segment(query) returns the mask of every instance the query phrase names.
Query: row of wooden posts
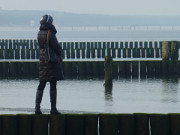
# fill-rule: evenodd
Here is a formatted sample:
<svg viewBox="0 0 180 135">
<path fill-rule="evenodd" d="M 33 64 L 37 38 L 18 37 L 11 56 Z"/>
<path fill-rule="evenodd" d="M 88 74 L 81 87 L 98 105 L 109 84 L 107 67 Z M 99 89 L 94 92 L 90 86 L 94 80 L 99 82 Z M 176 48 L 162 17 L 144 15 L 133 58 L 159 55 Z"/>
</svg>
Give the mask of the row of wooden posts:
<svg viewBox="0 0 180 135">
<path fill-rule="evenodd" d="M 162 42 L 162 60 L 155 60 L 147 61 L 149 60 L 143 61 L 144 60 L 133 61 L 135 60 L 127 61 L 119 60 L 113 61 L 113 56 L 108 56 L 106 57 L 112 58 L 110 64 L 111 62 L 112 74 L 112 75 L 117 76 L 124 76 L 135 75 L 133 76 L 142 75 L 179 75 L 180 73 L 180 63 L 178 59 L 179 59 L 179 42 L 177 41 L 170 41 L 168 42 Z M 64 61 L 63 64 L 64 75 L 67 76 L 104 76 L 105 74 L 105 59 L 102 61 L 80 61 L 82 60 L 74 61 Z M 10 76 L 14 77 L 23 76 L 37 76 L 39 68 L 38 70 L 39 65 L 38 60 L 34 61 L 21 60 L 17 61 L 0 60 L 0 76 L 4 77 L 8 77 Z M 0 55 L 2 55 L 1 52 Z"/>
<path fill-rule="evenodd" d="M 69 48 L 76 49 L 83 49 L 92 48 L 96 49 L 101 48 L 121 48 L 161 48 L 162 46 L 162 41 L 110 41 L 112 42 L 108 41 L 107 42 L 103 41 L 93 42 L 95 41 L 90 42 L 86 41 L 82 42 L 74 41 L 76 42 L 59 42 L 59 43 L 63 50 L 64 49 L 71 49 Z M 39 48 L 37 40 L 26 40 L 4 39 L 0 39 L 0 48 L 3 49 L 21 49 L 19 48 L 37 49 Z"/>
<path fill-rule="evenodd" d="M 88 59 L 101 58 L 105 58 L 105 56 L 110 56 L 114 58 L 154 58 L 161 58 L 161 49 L 157 48 L 158 49 L 150 48 L 131 48 L 133 49 L 127 48 L 120 48 L 118 49 L 63 49 L 62 51 L 62 55 L 65 60 L 68 59 Z M 0 59 L 6 60 L 10 59 L 21 60 L 34 60 L 39 59 L 40 50 L 38 49 L 0 49 Z"/>
<path fill-rule="evenodd" d="M 180 75 L 180 61 L 176 60 L 177 61 L 115 61 L 111 62 L 112 64 L 111 68 L 113 77 L 114 76 L 131 76 L 156 75 Z M 95 61 L 93 62 L 87 61 L 83 62 L 63 62 L 63 69 L 64 75 L 68 77 L 71 76 L 75 77 L 76 76 L 91 76 L 100 77 L 105 75 L 105 63 L 102 61 Z M 0 77 L 36 77 L 38 76 L 39 68 L 39 62 L 0 62 Z"/>
<path fill-rule="evenodd" d="M 150 114 L 136 113 L 134 114 L 72 114 L 50 115 L 34 115 L 28 114 L 6 115 L 0 115 L 0 134 L 3 135 L 180 135 L 180 127 L 179 129 L 180 121 L 180 114 Z"/>
<path fill-rule="evenodd" d="M 95 58 L 105 58 L 105 56 L 110 56 L 114 58 L 161 58 L 161 55 L 162 41 L 128 41 L 123 42 L 119 41 L 120 42 L 59 42 L 60 45 L 62 49 L 62 53 L 64 58 L 67 59 L 77 59 L 84 58 L 82 59 Z M 0 40 L 0 59 L 30 59 L 39 59 L 39 48 L 37 40 Z"/>
<path fill-rule="evenodd" d="M 125 58 L 159 58 L 163 57 L 164 54 L 169 55 L 173 55 L 173 57 L 171 57 L 177 60 L 179 52 L 179 42 L 177 41 L 166 41 L 162 42 L 158 41 L 160 42 L 141 42 L 144 43 L 138 42 L 122 42 L 122 46 L 120 42 L 74 42 L 60 42 L 59 44 L 61 45 L 63 57 L 66 59 L 86 59 L 93 58 L 91 59 L 98 58 L 105 58 L 105 56 L 109 56 L 109 57 L 122 59 Z M 0 40 L 0 59 L 5 60 L 11 59 L 20 60 L 32 60 L 39 59 L 39 52 L 40 52 L 37 41 L 36 40 L 18 41 L 17 42 L 9 40 Z M 76 45 L 77 47 L 74 46 Z"/>
</svg>

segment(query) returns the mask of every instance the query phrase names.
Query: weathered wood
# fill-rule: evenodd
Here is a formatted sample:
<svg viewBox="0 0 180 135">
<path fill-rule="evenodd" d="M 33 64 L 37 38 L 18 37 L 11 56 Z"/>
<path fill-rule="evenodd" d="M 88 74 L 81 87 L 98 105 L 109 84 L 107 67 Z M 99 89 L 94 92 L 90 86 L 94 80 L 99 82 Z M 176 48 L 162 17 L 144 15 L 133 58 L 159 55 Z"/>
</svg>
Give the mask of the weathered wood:
<svg viewBox="0 0 180 135">
<path fill-rule="evenodd" d="M 118 135 L 119 129 L 119 116 L 114 114 L 101 114 L 99 117 L 99 127 L 100 135 Z"/>
<path fill-rule="evenodd" d="M 43 115 L 45 114 L 41 115 L 34 115 L 33 118 L 33 135 L 48 135 L 48 129 L 49 115 Z"/>
<path fill-rule="evenodd" d="M 78 75 L 81 76 L 85 76 L 86 75 L 86 71 L 87 67 L 86 69 L 86 63 L 84 62 L 78 62 Z"/>
<path fill-rule="evenodd" d="M 120 121 L 119 128 L 119 134 L 122 135 L 135 135 L 135 122 L 134 115 L 132 114 L 121 114 L 119 116 L 120 118 L 119 123 Z"/>
<path fill-rule="evenodd" d="M 155 69 L 155 75 L 162 75 L 162 61 L 154 61 Z"/>
<path fill-rule="evenodd" d="M 151 131 L 151 135 L 171 135 L 169 134 L 170 132 L 169 117 L 168 115 L 164 114 L 150 114 L 150 121 Z"/>
<path fill-rule="evenodd" d="M 179 129 L 180 121 L 180 114 L 169 114 L 170 120 L 170 135 L 180 135 L 180 127 Z"/>
<path fill-rule="evenodd" d="M 169 60 L 170 54 L 170 43 L 167 41 L 163 41 L 162 44 L 162 60 Z"/>
<path fill-rule="evenodd" d="M 138 66 L 139 62 L 137 61 L 133 61 L 132 64 L 132 75 L 134 76 L 138 76 L 139 74 L 139 64 Z"/>
<path fill-rule="evenodd" d="M 121 76 L 125 75 L 126 70 L 125 61 L 120 61 L 119 64 L 119 75 Z"/>
<path fill-rule="evenodd" d="M 2 132 L 3 127 L 2 116 L 0 116 L 0 135 L 2 135 L 2 134 L 3 130 Z"/>
<path fill-rule="evenodd" d="M 59 115 L 51 115 L 50 118 L 50 135 L 66 135 L 66 116 L 63 114 Z"/>
<path fill-rule="evenodd" d="M 85 114 L 85 135 L 98 135 L 98 114 Z"/>
<path fill-rule="evenodd" d="M 105 86 L 112 86 L 112 81 L 113 77 L 112 74 L 113 76 L 112 71 L 112 58 L 107 56 L 105 58 Z"/>
<path fill-rule="evenodd" d="M 67 76 L 71 76 L 72 74 L 72 62 L 65 62 L 63 63 L 64 75 Z"/>
<path fill-rule="evenodd" d="M 147 64 L 146 66 L 146 61 L 140 61 L 140 75 L 146 75 L 146 71 L 147 67 L 146 69 Z"/>
<path fill-rule="evenodd" d="M 2 128 L 3 130 L 2 129 L 3 135 L 18 135 L 18 119 L 16 115 L 2 115 L 2 122 L 3 120 Z"/>
<path fill-rule="evenodd" d="M 67 128 L 66 133 L 66 135 L 84 135 L 84 130 L 85 116 L 81 114 L 67 114 L 66 117 L 66 130 Z M 69 130 L 70 129 L 72 130 Z"/>
<path fill-rule="evenodd" d="M 154 61 L 147 61 L 147 75 L 155 75 L 155 65 Z"/>
<path fill-rule="evenodd" d="M 32 115 L 24 114 L 20 114 L 22 115 L 17 115 L 18 121 L 18 135 L 32 135 L 32 129 L 33 131 L 32 122 Z"/>
<path fill-rule="evenodd" d="M 135 124 L 135 135 L 149 135 L 149 115 L 144 113 L 136 113 L 134 114 Z"/>
<path fill-rule="evenodd" d="M 170 52 L 172 52 L 170 54 L 171 60 L 178 60 L 179 55 L 178 54 L 179 52 L 178 51 L 180 43 L 177 41 L 171 41 L 171 48 Z"/>
<path fill-rule="evenodd" d="M 112 72 L 113 76 L 118 76 L 118 74 L 119 62 L 115 61 L 113 61 L 112 64 Z"/>
</svg>

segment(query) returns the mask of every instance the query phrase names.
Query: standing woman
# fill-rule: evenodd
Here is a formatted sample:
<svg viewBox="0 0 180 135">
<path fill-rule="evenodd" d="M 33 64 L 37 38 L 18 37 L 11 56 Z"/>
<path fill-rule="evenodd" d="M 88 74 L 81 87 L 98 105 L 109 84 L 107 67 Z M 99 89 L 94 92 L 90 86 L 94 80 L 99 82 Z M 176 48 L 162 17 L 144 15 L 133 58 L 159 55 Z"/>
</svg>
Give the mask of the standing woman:
<svg viewBox="0 0 180 135">
<path fill-rule="evenodd" d="M 56 87 L 57 83 L 58 80 L 62 80 L 63 78 L 62 69 L 60 63 L 61 65 L 62 60 L 61 53 L 61 49 L 59 45 L 57 40 L 56 35 L 57 32 L 55 27 L 53 24 L 53 18 L 49 15 L 45 15 L 41 18 L 40 23 L 40 30 L 38 33 L 38 41 L 40 50 L 40 54 L 39 73 L 39 80 L 40 80 L 38 88 L 37 87 L 35 106 L 35 114 L 42 114 L 40 107 L 41 101 L 42 101 L 43 93 L 45 87 L 47 82 L 50 82 L 50 95 L 51 109 L 50 113 L 53 114 L 61 114 L 59 113 L 56 107 L 57 89 Z M 51 50 L 53 50 L 57 57 L 57 62 L 51 62 L 47 60 L 47 48 L 46 50 L 47 44 Z"/>
</svg>

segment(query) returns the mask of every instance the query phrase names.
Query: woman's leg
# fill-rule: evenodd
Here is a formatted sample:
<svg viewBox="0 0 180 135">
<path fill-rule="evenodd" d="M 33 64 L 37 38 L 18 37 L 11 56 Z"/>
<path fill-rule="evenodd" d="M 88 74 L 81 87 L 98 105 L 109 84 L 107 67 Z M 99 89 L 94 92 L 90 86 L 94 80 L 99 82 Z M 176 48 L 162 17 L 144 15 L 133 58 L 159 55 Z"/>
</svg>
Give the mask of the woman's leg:
<svg viewBox="0 0 180 135">
<path fill-rule="evenodd" d="M 57 95 L 57 90 L 56 85 L 57 87 L 57 81 L 50 81 L 50 94 L 51 108 L 51 112 L 50 110 L 51 114 L 60 114 L 57 109 L 56 107 Z"/>
<path fill-rule="evenodd" d="M 40 81 L 39 85 L 38 86 L 36 94 L 35 107 L 35 114 L 42 114 L 41 109 L 40 111 L 40 106 L 42 99 L 43 94 L 45 86 L 46 86 L 46 81 Z"/>
</svg>

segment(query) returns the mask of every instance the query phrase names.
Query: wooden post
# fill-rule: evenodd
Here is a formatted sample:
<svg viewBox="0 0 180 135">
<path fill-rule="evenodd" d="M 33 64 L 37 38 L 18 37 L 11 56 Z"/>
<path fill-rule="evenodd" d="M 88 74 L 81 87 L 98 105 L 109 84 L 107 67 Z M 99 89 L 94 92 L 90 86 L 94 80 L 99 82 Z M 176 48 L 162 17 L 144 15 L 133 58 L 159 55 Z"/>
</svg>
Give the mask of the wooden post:
<svg viewBox="0 0 180 135">
<path fill-rule="evenodd" d="M 150 121 L 151 131 L 151 135 L 169 135 L 170 130 L 169 125 L 169 119 L 168 115 L 162 114 L 150 114 Z"/>
<path fill-rule="evenodd" d="M 122 135 L 135 135 L 135 122 L 134 115 L 132 114 L 120 114 L 119 118 L 120 116 L 119 125 L 119 134 Z"/>
<path fill-rule="evenodd" d="M 176 113 L 172 114 L 169 114 L 170 120 L 170 135 L 179 135 L 180 134 L 180 130 L 179 126 L 180 124 L 180 114 L 174 114 Z"/>
<path fill-rule="evenodd" d="M 78 62 L 78 75 L 81 76 L 86 76 L 87 75 L 86 72 L 86 68 L 87 70 L 86 66 L 86 62 L 85 62 L 81 61 L 83 62 Z"/>
<path fill-rule="evenodd" d="M 162 44 L 162 68 L 163 74 L 175 74 L 173 73 L 174 71 L 173 67 L 174 67 L 178 66 L 176 61 L 177 61 L 179 56 L 178 55 L 178 46 L 179 42 L 175 41 L 163 41 Z"/>
<path fill-rule="evenodd" d="M 146 68 L 147 64 L 146 66 L 146 61 L 140 61 L 140 75 L 143 76 L 141 75 L 146 75 Z"/>
<path fill-rule="evenodd" d="M 93 74 L 92 66 L 92 62 L 91 61 L 87 61 L 86 64 L 86 75 L 88 76 L 92 76 Z"/>
<path fill-rule="evenodd" d="M 100 70 L 99 62 L 95 61 L 94 62 L 93 60 L 92 65 L 93 76 L 99 76 Z"/>
<path fill-rule="evenodd" d="M 155 75 L 155 65 L 154 61 L 147 61 L 147 75 Z"/>
<path fill-rule="evenodd" d="M 3 77 L 8 77 L 9 75 L 9 62 L 2 62 L 2 73 Z"/>
<path fill-rule="evenodd" d="M 66 135 L 84 135 L 84 120 L 85 122 L 84 117 L 84 115 L 80 114 L 70 114 L 66 115 L 66 130 L 67 128 L 66 133 Z"/>
<path fill-rule="evenodd" d="M 33 135 L 48 135 L 48 129 L 49 115 L 34 115 L 33 118 Z"/>
<path fill-rule="evenodd" d="M 134 76 L 138 76 L 139 72 L 139 70 L 138 61 L 133 61 L 132 64 L 132 75 Z"/>
<path fill-rule="evenodd" d="M 2 120 L 3 122 L 2 127 L 3 131 L 3 135 L 18 135 L 18 120 L 16 115 L 2 115 Z"/>
<path fill-rule="evenodd" d="M 168 42 L 167 41 L 163 41 L 162 44 L 162 60 L 169 60 L 170 50 L 170 46 Z"/>
<path fill-rule="evenodd" d="M 178 53 L 178 48 L 179 42 L 177 41 L 171 41 L 170 45 L 171 43 L 171 51 L 170 49 L 171 53 L 171 56 L 170 54 L 171 60 L 178 60 L 178 56 L 179 58 Z"/>
<path fill-rule="evenodd" d="M 77 76 L 78 74 L 77 70 L 78 70 L 77 64 L 79 63 L 75 62 L 70 62 L 72 65 L 72 69 L 71 70 L 72 76 Z"/>
<path fill-rule="evenodd" d="M 70 62 L 65 62 L 63 63 L 64 75 L 67 76 L 72 76 L 72 63 Z"/>
<path fill-rule="evenodd" d="M 117 62 L 114 61 L 112 64 L 112 67 L 113 71 L 112 69 L 113 75 L 114 77 L 118 76 L 118 74 L 119 62 L 115 61 Z"/>
<path fill-rule="evenodd" d="M 18 120 L 19 128 L 18 126 L 19 131 L 18 135 L 32 135 L 32 115 L 24 114 L 20 114 L 22 115 L 16 115 L 18 116 Z"/>
<path fill-rule="evenodd" d="M 147 114 L 140 113 L 136 113 L 134 114 L 135 122 L 135 134 L 138 135 L 149 135 L 149 115 Z"/>
<path fill-rule="evenodd" d="M 162 73 L 162 61 L 156 61 L 154 62 L 155 66 L 155 75 L 161 75 Z"/>
<path fill-rule="evenodd" d="M 121 76 L 125 76 L 126 69 L 125 62 L 126 61 L 120 61 L 119 64 L 119 75 Z"/>
<path fill-rule="evenodd" d="M 98 114 L 86 114 L 85 117 L 85 135 L 98 135 Z"/>
<path fill-rule="evenodd" d="M 104 66 L 104 61 L 100 62 L 99 63 L 99 69 L 100 67 L 99 74 L 100 76 L 104 76 L 105 75 Z"/>
<path fill-rule="evenodd" d="M 112 86 L 112 78 L 113 80 L 112 75 L 112 58 L 107 56 L 105 58 L 105 86 Z"/>
<path fill-rule="evenodd" d="M 65 133 L 66 129 L 65 131 L 66 126 L 65 123 L 66 125 L 65 118 L 66 118 L 65 115 L 61 114 L 62 115 L 51 115 L 50 118 L 50 135 L 65 135 L 66 131 Z"/>
<path fill-rule="evenodd" d="M 99 117 L 99 127 L 100 135 L 118 135 L 119 125 L 119 116 L 116 114 L 101 114 Z"/>
<path fill-rule="evenodd" d="M 0 134 L 2 135 L 2 124 L 3 124 L 2 120 L 2 116 L 0 116 Z"/>
<path fill-rule="evenodd" d="M 3 53 L 4 49 L 0 49 L 0 59 L 4 59 Z"/>
</svg>

